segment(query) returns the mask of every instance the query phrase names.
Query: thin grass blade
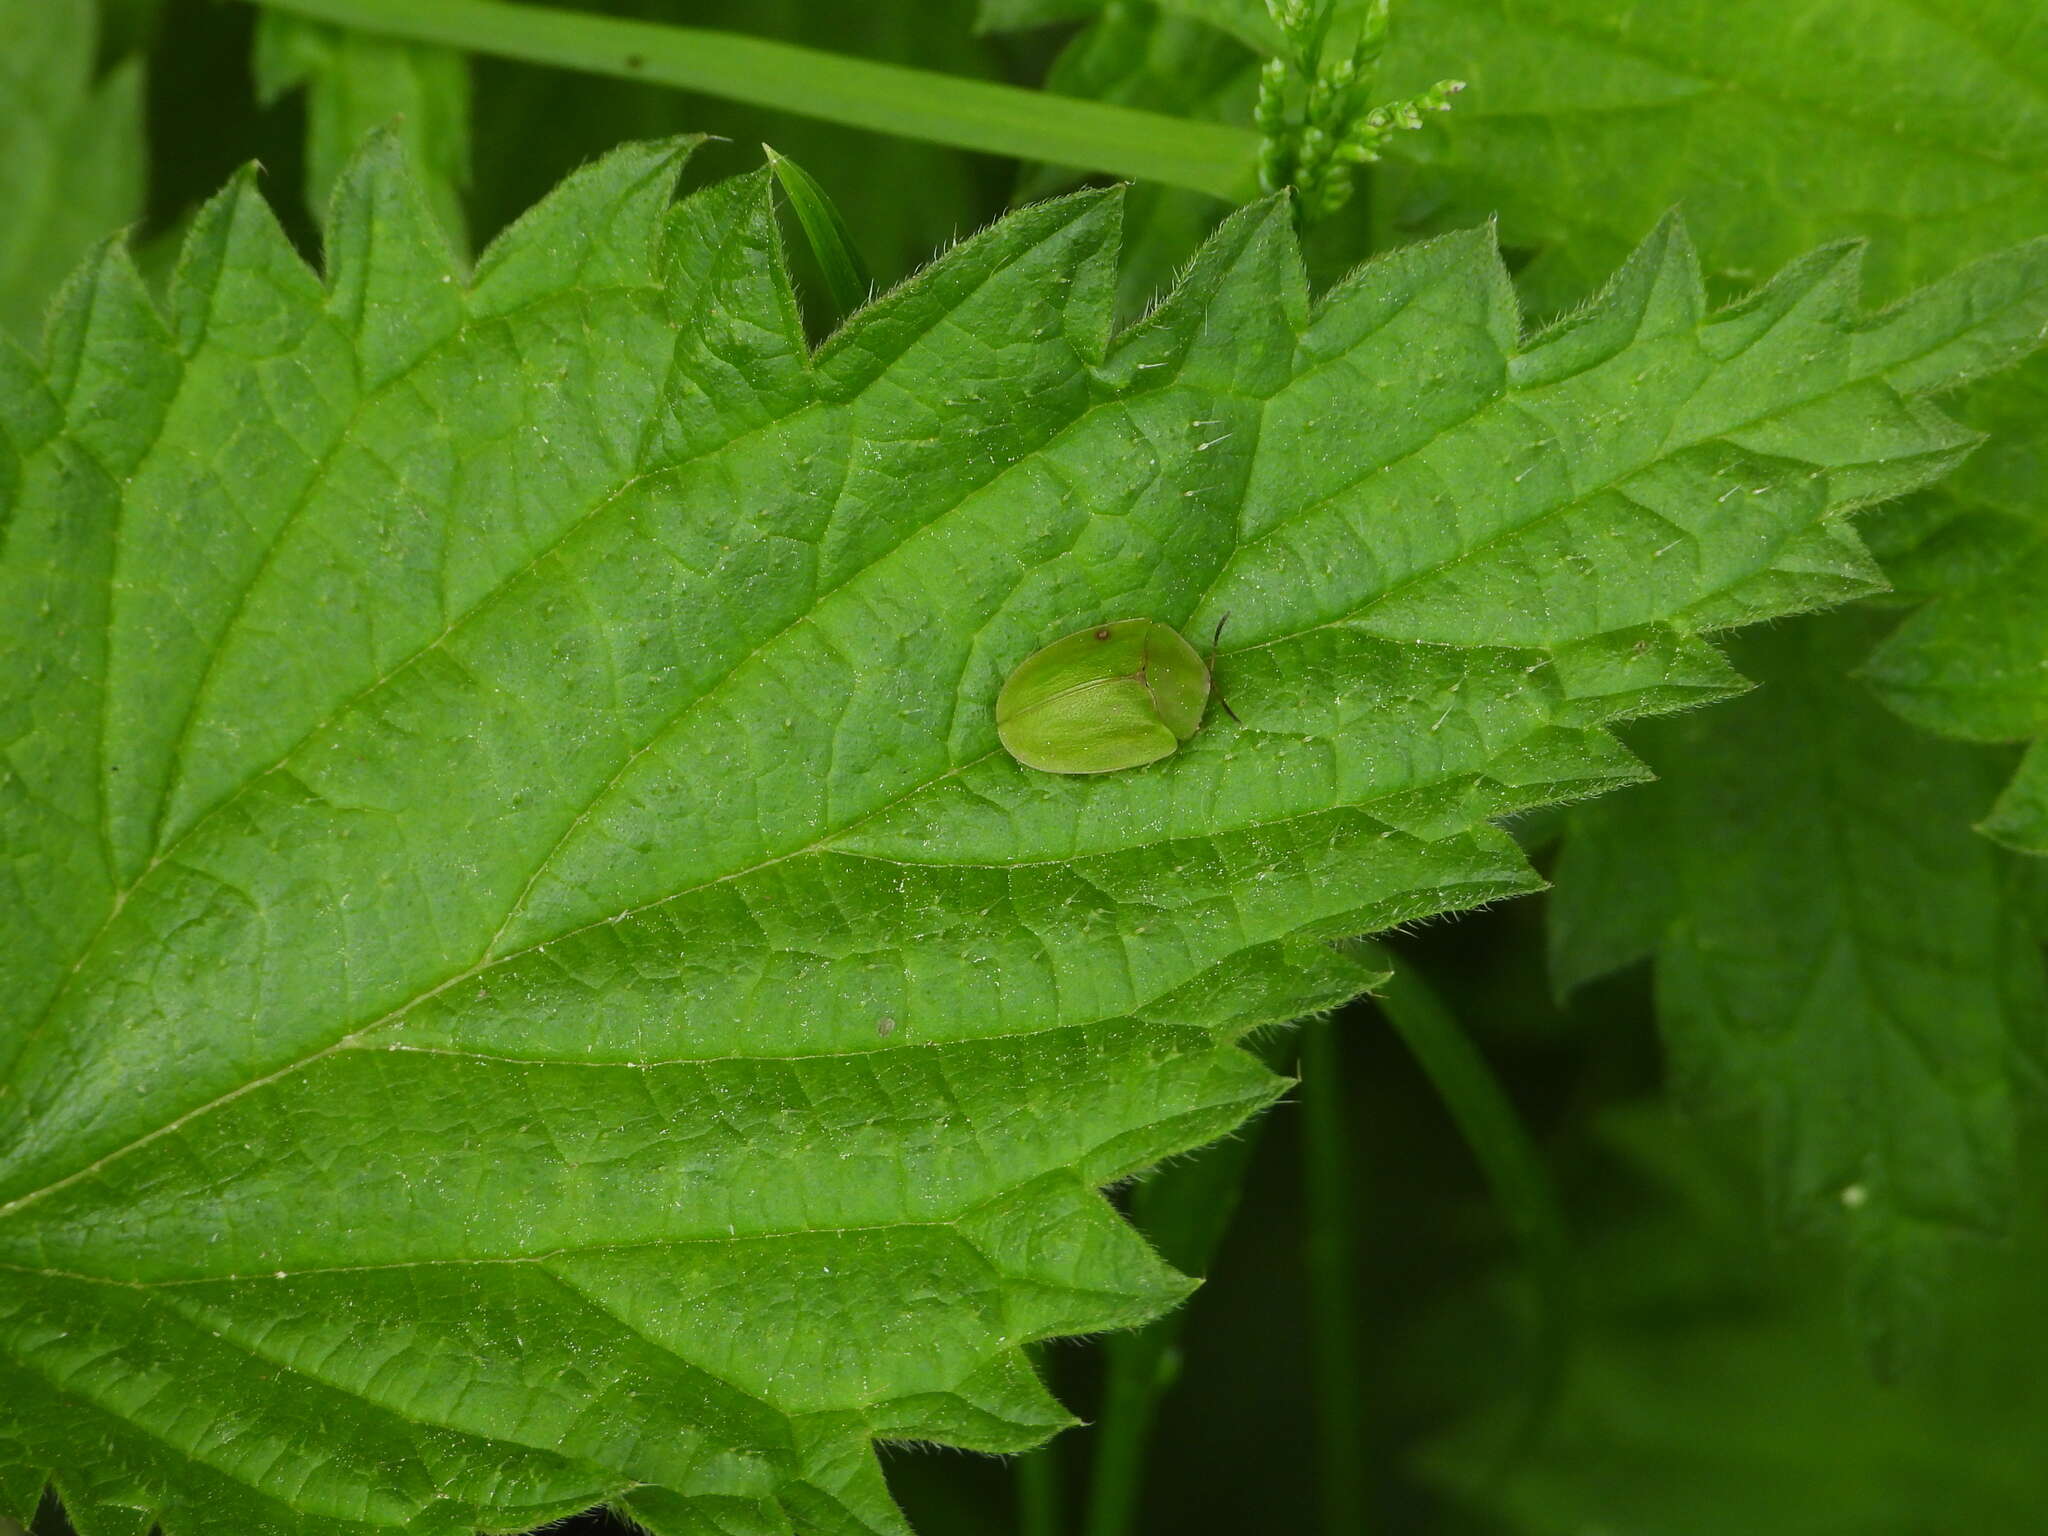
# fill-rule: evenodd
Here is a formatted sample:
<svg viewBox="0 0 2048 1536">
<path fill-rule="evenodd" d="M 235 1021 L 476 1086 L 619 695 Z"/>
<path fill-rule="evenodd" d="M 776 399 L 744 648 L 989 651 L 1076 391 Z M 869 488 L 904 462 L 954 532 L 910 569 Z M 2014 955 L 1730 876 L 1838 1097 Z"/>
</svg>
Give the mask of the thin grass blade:
<svg viewBox="0 0 2048 1536">
<path fill-rule="evenodd" d="M 837 316 L 841 320 L 866 303 L 873 292 L 873 279 L 855 244 L 848 223 L 823 187 L 798 164 L 764 143 L 763 150 L 788 205 L 803 232 L 825 282 Z"/>
</svg>

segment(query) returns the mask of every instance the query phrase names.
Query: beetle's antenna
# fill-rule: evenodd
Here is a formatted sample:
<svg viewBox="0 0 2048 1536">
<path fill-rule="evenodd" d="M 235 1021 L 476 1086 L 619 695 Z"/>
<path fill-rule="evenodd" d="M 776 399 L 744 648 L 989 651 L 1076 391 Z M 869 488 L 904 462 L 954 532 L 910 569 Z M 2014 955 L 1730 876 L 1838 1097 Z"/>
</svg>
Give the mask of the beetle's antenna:
<svg viewBox="0 0 2048 1536">
<path fill-rule="evenodd" d="M 1219 690 L 1215 690 L 1214 681 L 1214 665 L 1220 644 L 1220 635 L 1231 614 L 1226 611 L 1219 619 L 1212 636 L 1212 646 L 1208 664 L 1208 670 L 1212 689 L 1215 693 L 1217 701 L 1234 722 L 1240 725 L 1243 723 Z"/>
</svg>

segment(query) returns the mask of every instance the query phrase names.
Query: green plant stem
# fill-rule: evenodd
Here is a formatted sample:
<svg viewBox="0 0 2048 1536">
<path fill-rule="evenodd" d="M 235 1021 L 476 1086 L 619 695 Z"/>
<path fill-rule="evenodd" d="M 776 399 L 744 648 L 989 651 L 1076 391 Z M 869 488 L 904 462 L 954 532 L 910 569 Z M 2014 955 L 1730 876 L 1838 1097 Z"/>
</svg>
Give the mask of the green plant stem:
<svg viewBox="0 0 2048 1536">
<path fill-rule="evenodd" d="M 1061 1483 L 1054 1445 L 1048 1444 L 1019 1458 L 1016 1467 L 1020 1536 L 1062 1536 L 1061 1506 Z"/>
<path fill-rule="evenodd" d="M 1110 1335 L 1105 1341 L 1105 1381 L 1087 1493 L 1086 1536 L 1126 1536 L 1135 1521 L 1142 1490 L 1149 1437 L 1159 1398 L 1176 1368 L 1178 1330 L 1154 1324 L 1135 1332 Z"/>
<path fill-rule="evenodd" d="M 1305 1245 L 1315 1403 L 1316 1472 L 1322 1531 L 1328 1536 L 1360 1536 L 1367 1528 L 1364 1394 L 1359 1373 L 1360 1347 L 1355 1256 L 1353 1163 L 1333 1020 L 1321 1017 L 1303 1024 L 1300 1055 L 1304 1201 L 1308 1223 Z"/>
<path fill-rule="evenodd" d="M 1084 1536 L 1131 1536 L 1141 1504 L 1150 1434 L 1159 1402 L 1179 1375 L 1179 1341 L 1189 1318 L 1184 1306 L 1136 1330 L 1110 1334 L 1104 1341 L 1104 1386 L 1094 1431 Z M 1247 1173 L 1266 1122 L 1262 1116 L 1231 1137 L 1154 1171 L 1134 1188 L 1130 1202 L 1131 1219 L 1167 1263 L 1189 1275 L 1206 1275 L 1236 1212 Z M 1245 1041 L 1245 1048 L 1275 1070 L 1285 1070 L 1295 1052 L 1295 1032 L 1275 1029 Z"/>
<path fill-rule="evenodd" d="M 1560 1199 L 1543 1162 L 1505 1090 L 1452 1012 L 1411 965 L 1377 942 L 1363 941 L 1359 950 L 1391 974 L 1373 1000 L 1428 1077 L 1476 1159 L 1501 1210 L 1529 1258 L 1538 1300 L 1537 1368 L 1525 1423 L 1506 1451 L 1509 1459 L 1526 1446 L 1562 1387 L 1574 1313 L 1571 1241 Z"/>
<path fill-rule="evenodd" d="M 1237 202 L 1255 196 L 1259 137 L 1247 129 L 1192 120 L 889 64 L 715 30 L 657 24 L 495 0 L 254 0 L 276 10 L 390 37 L 627 79 L 645 80 L 890 134 L 1117 176 L 1157 181 Z"/>
<path fill-rule="evenodd" d="M 1018 1536 L 1065 1536 L 1063 1513 L 1064 1483 L 1058 1458 L 1060 1441 L 1055 1440 L 1019 1457 L 1014 1464 Z"/>
</svg>

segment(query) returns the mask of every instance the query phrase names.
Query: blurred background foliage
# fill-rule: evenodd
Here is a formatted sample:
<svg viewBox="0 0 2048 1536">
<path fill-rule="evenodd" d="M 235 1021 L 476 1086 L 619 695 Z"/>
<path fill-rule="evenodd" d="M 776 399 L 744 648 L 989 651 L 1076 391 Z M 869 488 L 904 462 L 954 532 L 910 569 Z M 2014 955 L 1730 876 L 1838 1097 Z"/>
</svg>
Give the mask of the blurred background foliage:
<svg viewBox="0 0 2048 1536">
<path fill-rule="evenodd" d="M 2048 1505 L 2048 1208 L 2038 1140 L 2045 866 L 1984 836 L 2039 853 L 2043 825 L 2009 775 L 2043 722 L 2026 623 L 1982 616 L 2039 611 L 2048 526 L 2041 363 L 1962 400 L 1961 414 L 1998 435 L 1949 487 L 1877 513 L 1867 527 L 1896 595 L 1745 639 L 1733 660 L 1763 687 L 1739 702 L 1646 725 L 1632 739 L 1660 782 L 1516 828 L 1558 885 L 1551 893 L 1394 937 L 1393 960 L 1491 1074 L 1419 1067 L 1414 1029 L 1363 1003 L 1318 1028 L 1305 1090 L 1241 1136 L 1121 1193 L 1138 1222 L 1207 1283 L 1181 1315 L 1138 1336 L 1053 1346 L 1042 1366 L 1090 1426 L 1015 1464 L 906 1446 L 890 1453 L 891 1480 L 924 1536 L 1311 1531 L 1758 1536 L 2038 1532 Z M 1682 202 L 1724 296 L 1821 240 L 1865 236 L 1880 299 L 2006 241 L 2048 231 L 2048 27 L 2008 0 L 1930 30 L 1894 0 L 1746 0 L 1731 7 L 1602 0 L 1403 0 L 1385 64 L 1388 93 L 1455 75 L 1474 89 L 1308 234 L 1312 271 L 1325 284 L 1377 246 L 1497 216 L 1532 315 L 1568 310 L 1671 203 Z M 314 254 L 326 185 L 362 131 L 399 118 L 453 243 L 474 252 L 573 166 L 622 140 L 696 131 L 718 138 L 690 167 L 700 182 L 758 165 L 766 141 L 822 184 L 883 287 L 1014 203 L 1073 184 L 1076 174 L 617 80 L 377 40 L 211 0 L 41 0 L 1 9 L 0 120 L 18 124 L 0 173 L 0 323 L 31 343 L 48 294 L 96 239 L 127 224 L 148 272 L 166 272 L 192 208 L 252 158 L 295 238 Z M 1264 10 L 1229 0 L 594 0 L 580 9 L 755 33 L 853 54 L 1243 125 L 1252 117 Z M 1124 307 L 1137 314 L 1226 208 L 1197 193 L 1140 185 L 1129 200 Z M 792 255 L 815 330 L 835 321 L 802 239 Z"/>
</svg>

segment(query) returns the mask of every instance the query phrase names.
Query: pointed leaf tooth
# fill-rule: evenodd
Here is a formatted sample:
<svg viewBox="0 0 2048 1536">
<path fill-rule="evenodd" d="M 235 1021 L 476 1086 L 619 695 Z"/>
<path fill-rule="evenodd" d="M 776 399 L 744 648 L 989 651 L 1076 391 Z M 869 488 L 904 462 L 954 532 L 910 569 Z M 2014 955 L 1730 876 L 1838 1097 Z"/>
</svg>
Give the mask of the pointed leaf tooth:
<svg viewBox="0 0 2048 1536">
<path fill-rule="evenodd" d="M 678 339 L 665 396 L 665 435 L 647 449 L 653 461 L 680 463 L 788 415 L 810 400 L 813 390 L 809 352 L 776 225 L 770 176 L 765 170 L 718 183 L 687 196 L 669 215 L 665 247 L 666 307 Z"/>
<path fill-rule="evenodd" d="M 1865 245 L 1852 241 L 1828 245 L 1799 258 L 1743 300 L 1710 316 L 1699 330 L 1700 347 L 1714 365 L 1710 384 L 1684 403 L 1675 416 L 1675 433 L 1689 442 L 1748 429 L 1768 413 L 1757 408 L 1761 402 L 1798 402 L 1826 396 L 1852 378 L 1853 359 L 1847 336 L 1857 319 Z"/>
<path fill-rule="evenodd" d="M 2010 367 L 2040 349 L 2048 329 L 2048 237 L 1989 255 L 1915 292 L 1872 319 L 1856 335 L 1859 371 L 1880 372 L 1903 394 L 1944 393 L 1981 376 Z"/>
<path fill-rule="evenodd" d="M 1590 797 L 1646 781 L 1654 775 L 1619 740 L 1606 730 L 1555 726 L 1527 738 L 1490 764 L 1483 782 L 1474 790 L 1473 814 L 1496 819 L 1545 804 Z"/>
<path fill-rule="evenodd" d="M 1889 590 L 1883 574 L 1846 519 L 1832 519 L 1794 533 L 1778 545 L 1765 569 L 1744 576 L 1683 609 L 1676 617 L 1685 626 L 1705 631 L 1727 629 L 1851 601 Z"/>
<path fill-rule="evenodd" d="M 1334 946 L 1288 939 L 1245 949 L 1190 981 L 1141 1007 L 1138 1016 L 1151 1021 L 1222 1031 L 1234 1039 L 1262 1026 L 1289 1023 L 1305 1014 L 1330 1010 L 1368 990 L 1380 973 Z"/>
<path fill-rule="evenodd" d="M 104 242 L 59 293 L 51 310 L 46 346 L 49 387 L 64 404 L 67 432 L 106 474 L 118 478 L 129 473 L 156 438 L 180 372 L 179 359 L 123 239 Z"/>
<path fill-rule="evenodd" d="M 1552 660 L 1564 692 L 1574 705 L 1569 717 L 1574 723 L 1603 724 L 1616 719 L 1665 713 L 1738 696 L 1752 687 L 1711 643 L 1674 625 L 1658 624 L 1635 630 L 1620 630 L 1557 647 Z"/>
<path fill-rule="evenodd" d="M 1147 316 L 1117 337 L 1104 371 L 1123 387 L 1138 391 L 1183 382 L 1222 394 L 1242 394 L 1259 400 L 1276 392 L 1289 375 L 1295 338 L 1307 327 L 1311 306 L 1307 280 L 1293 233 L 1291 207 L 1286 197 L 1273 197 L 1234 211 L 1202 245 L 1170 290 Z"/>
<path fill-rule="evenodd" d="M 171 280 L 167 305 L 181 349 L 189 354 L 209 340 L 224 348 L 268 351 L 278 342 L 269 327 L 285 317 L 311 317 L 323 295 L 318 278 L 299 256 L 259 190 L 257 166 L 244 166 L 222 191 L 202 205 L 185 236 Z"/>
<path fill-rule="evenodd" d="M 889 1493 L 864 1425 L 849 1415 L 817 1415 L 795 1421 L 804 1461 L 804 1475 L 783 1490 L 780 1502 L 792 1517 L 796 1536 L 914 1536 Z"/>
<path fill-rule="evenodd" d="M 1373 255 L 1316 300 L 1302 349 L 1310 360 L 1325 361 L 1341 357 L 1417 306 L 1428 312 L 1443 305 L 1442 322 L 1479 332 L 1488 348 L 1505 356 L 1516 349 L 1521 329 L 1521 308 L 1491 225 L 1459 230 Z"/>
<path fill-rule="evenodd" d="M 1530 388 L 1559 381 L 1575 373 L 1604 364 L 1626 347 L 1697 328 L 1708 307 L 1698 257 L 1680 214 L 1673 209 L 1627 259 L 1608 285 L 1584 304 L 1534 336 L 1512 364 L 1516 386 Z"/>
<path fill-rule="evenodd" d="M 1021 1350 L 1007 1349 L 944 1392 L 921 1393 L 880 1404 L 870 1417 L 870 1427 L 877 1439 L 931 1442 L 1000 1455 L 1028 1450 L 1079 1421 L 1052 1396 Z"/>
<path fill-rule="evenodd" d="M 2037 741 L 2030 746 L 2016 773 L 1978 829 L 1995 840 L 2019 852 L 2048 856 L 2048 743 Z"/>
<path fill-rule="evenodd" d="M 1869 248 L 1866 241 L 1850 239 L 1828 243 L 1798 256 L 1746 295 L 1712 314 L 1706 325 L 1710 349 L 1723 359 L 1732 358 L 1763 345 L 1781 345 L 1786 338 L 1803 339 L 1814 331 L 1845 327 L 1857 318 L 1862 269 Z"/>
<path fill-rule="evenodd" d="M 1170 1157 L 1215 1140 L 1279 1097 L 1289 1084 L 1247 1052 L 1233 1048 L 1218 1050 L 1196 1059 L 1202 1064 L 1196 1081 L 1150 1110 L 1151 1120 L 1095 1147 L 1081 1164 L 1089 1181 L 1100 1186 L 1119 1180 Z M 1177 1073 L 1187 1068 L 1177 1062 Z"/>
<path fill-rule="evenodd" d="M 576 171 L 490 243 L 477 260 L 466 307 L 473 318 L 500 316 L 542 297 L 571 289 L 638 288 L 656 281 L 662 230 L 677 179 L 701 135 L 624 145 Z"/>
<path fill-rule="evenodd" d="M 992 1325 L 1013 1345 L 1066 1335 L 1091 1333 L 1146 1322 L 1185 1298 L 1198 1283 L 1169 1267 L 1086 1177 L 1055 1172 L 980 1208 L 958 1223 L 959 1232 L 997 1276 Z"/>
<path fill-rule="evenodd" d="M 948 249 L 917 273 L 855 314 L 818 349 L 819 368 L 839 394 L 856 394 L 880 372 L 901 367 L 909 352 L 929 349 L 930 316 L 944 313 L 968 325 L 979 312 L 1004 313 L 1004 307 L 1029 304 L 1039 327 L 1051 327 L 1078 359 L 1098 364 L 1106 353 L 1112 314 L 1116 254 L 1123 210 L 1120 189 L 1074 193 L 1024 208 Z"/>
<path fill-rule="evenodd" d="M 324 233 L 330 308 L 355 340 L 364 390 L 373 392 L 416 366 L 425 353 L 448 340 L 462 323 L 462 293 L 448 241 L 405 159 L 402 143 L 394 132 L 382 130 L 369 137 L 342 170 L 335 185 Z"/>
</svg>

